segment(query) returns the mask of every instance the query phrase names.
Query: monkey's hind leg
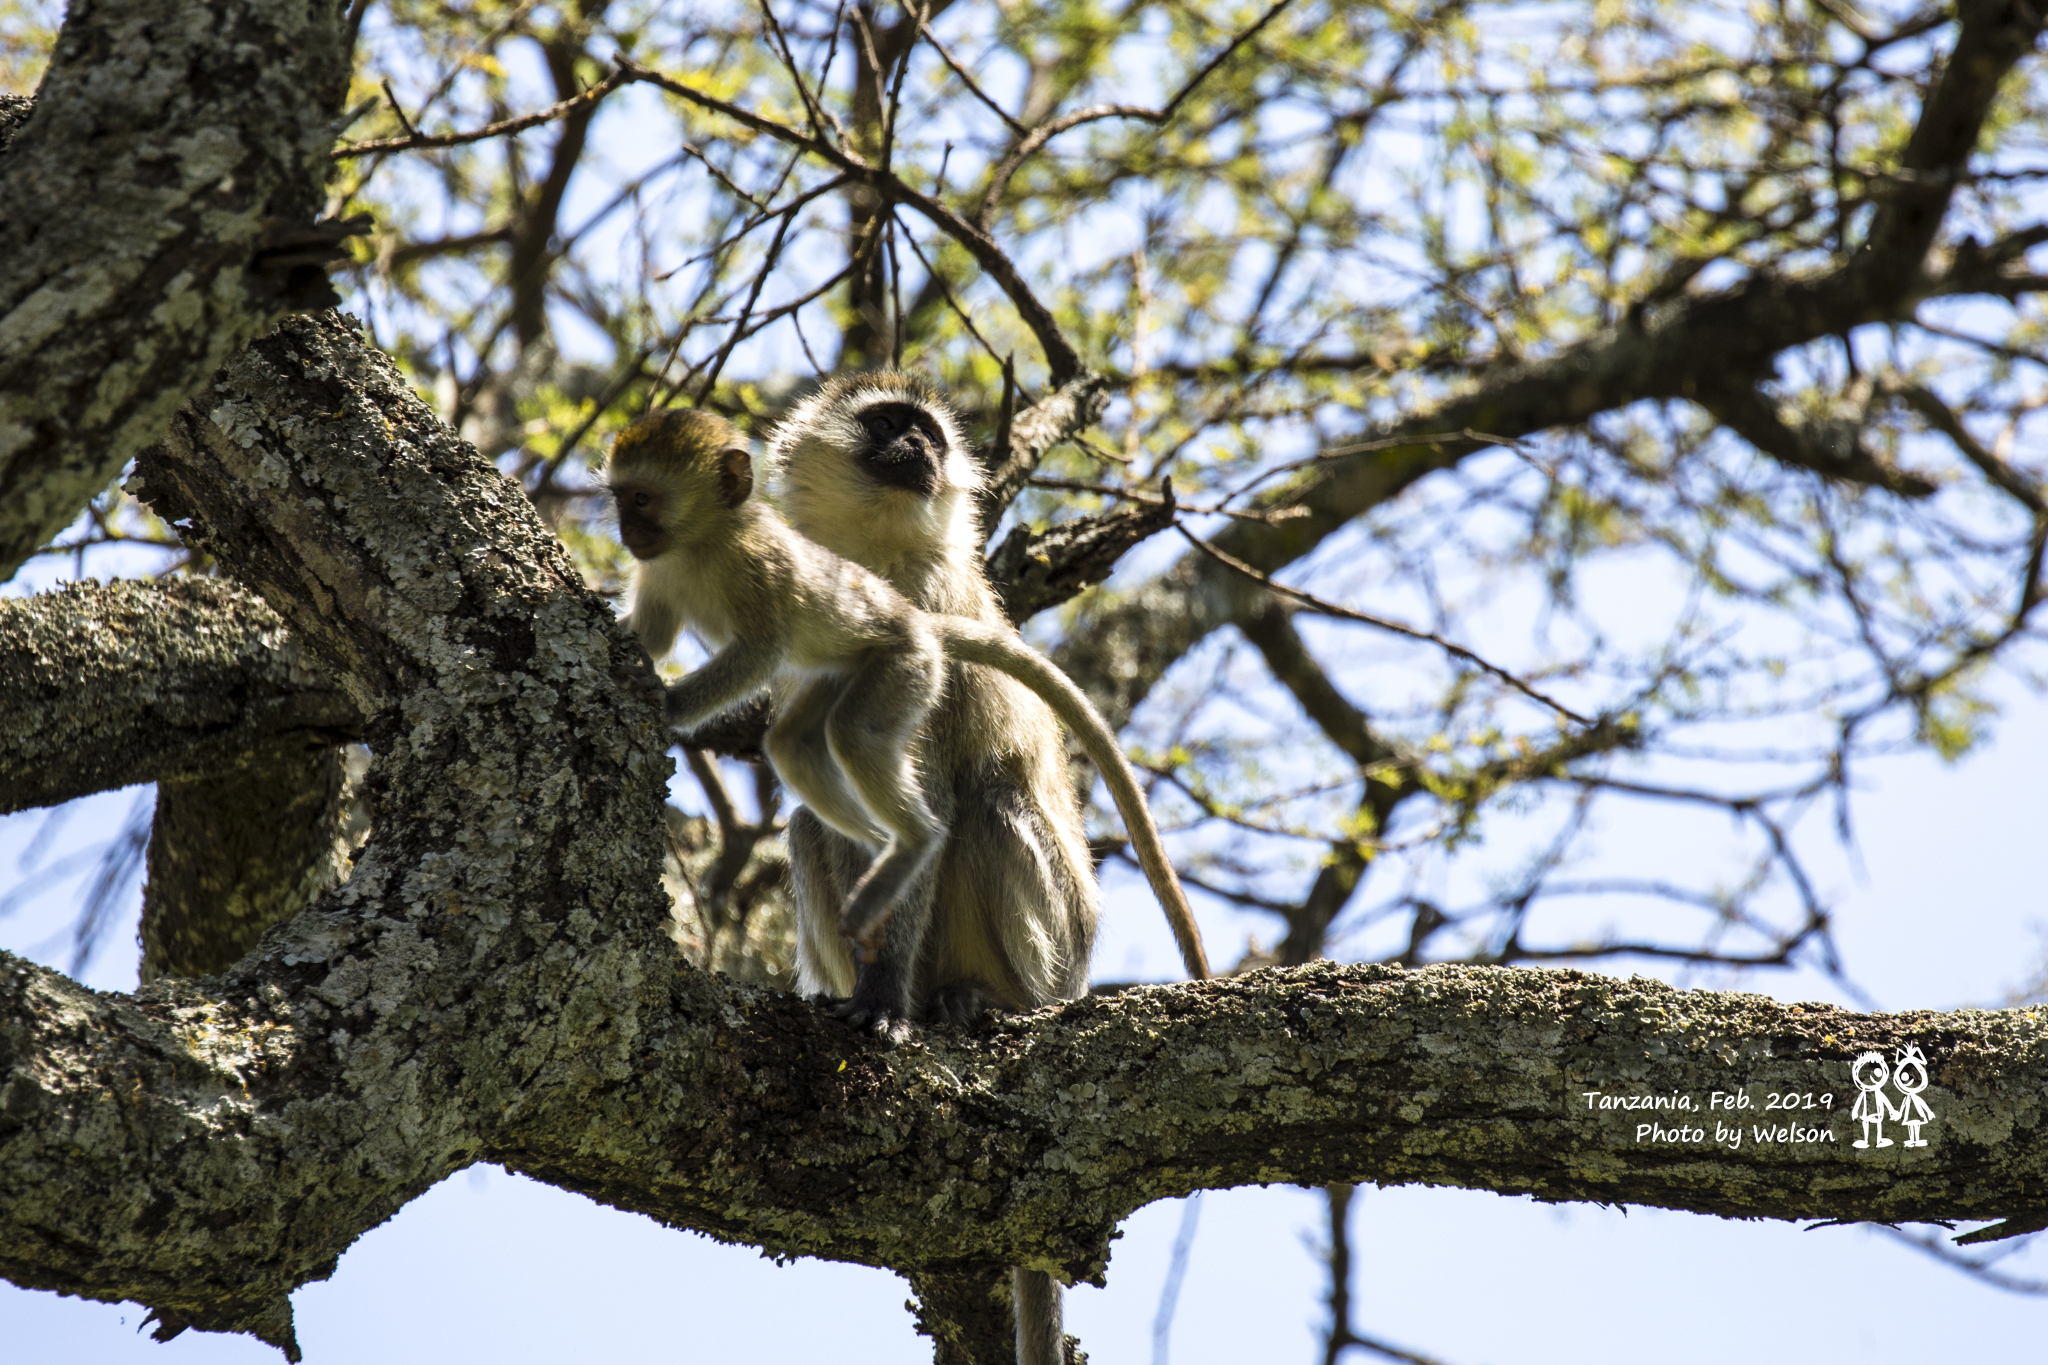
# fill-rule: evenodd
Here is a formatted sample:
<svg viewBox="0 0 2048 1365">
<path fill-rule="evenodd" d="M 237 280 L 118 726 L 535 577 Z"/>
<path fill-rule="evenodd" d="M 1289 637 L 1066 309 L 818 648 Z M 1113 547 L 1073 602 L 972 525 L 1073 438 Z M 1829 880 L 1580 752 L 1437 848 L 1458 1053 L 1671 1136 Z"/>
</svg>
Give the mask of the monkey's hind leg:
<svg viewBox="0 0 2048 1365">
<path fill-rule="evenodd" d="M 783 785 L 822 823 L 846 839 L 879 848 L 890 836 L 854 790 L 828 743 L 828 723 L 840 696 L 841 679 L 836 676 L 806 680 L 779 699 L 775 720 L 765 740 L 765 749 Z M 833 933 L 838 933 L 835 914 Z"/>
<path fill-rule="evenodd" d="M 889 917 L 913 880 L 926 871 L 943 846 L 945 830 L 927 805 L 911 757 L 911 746 L 943 687 L 944 663 L 934 640 L 912 635 L 898 648 L 873 650 L 848 676 L 825 729 L 830 754 L 870 815 L 888 831 L 889 840 L 854 890 L 842 915 L 842 928 L 863 961 L 872 961 L 878 952 Z"/>
<path fill-rule="evenodd" d="M 1096 913 L 1093 878 L 1076 818 L 1071 832 L 1062 829 L 1025 784 L 999 762 L 973 768 L 960 782 L 937 875 L 940 901 L 946 916 L 943 936 L 926 948 L 919 1000 L 930 1022 L 966 1022 L 985 1007 L 1022 1010 L 1085 994 Z"/>
<path fill-rule="evenodd" d="M 855 994 L 858 971 L 850 949 L 840 930 L 840 913 L 859 877 L 872 860 L 872 849 L 841 836 L 806 806 L 798 806 L 790 815 L 787 831 L 797 928 L 796 954 L 799 990 L 805 994 L 820 993 L 842 998 Z"/>
<path fill-rule="evenodd" d="M 928 863 L 925 869 L 909 881 L 881 929 L 880 944 L 872 959 L 854 965 L 854 984 L 849 998 L 834 1005 L 830 1013 L 853 1027 L 890 1041 L 907 1037 L 919 1015 L 920 980 L 923 964 L 920 949 L 933 931 L 935 867 Z M 835 929 L 838 923 L 836 904 L 833 908 Z M 845 940 L 841 938 L 842 952 L 846 952 Z"/>
</svg>

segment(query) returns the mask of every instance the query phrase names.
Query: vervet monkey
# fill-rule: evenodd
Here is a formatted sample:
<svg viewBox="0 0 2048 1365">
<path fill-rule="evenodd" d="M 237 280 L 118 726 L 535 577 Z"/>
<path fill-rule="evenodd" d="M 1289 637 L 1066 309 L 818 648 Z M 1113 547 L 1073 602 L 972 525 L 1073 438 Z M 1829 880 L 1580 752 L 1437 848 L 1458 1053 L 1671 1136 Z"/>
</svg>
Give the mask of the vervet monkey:
<svg viewBox="0 0 2048 1365">
<path fill-rule="evenodd" d="M 945 686 L 947 660 L 971 661 L 1008 672 L 1047 700 L 1101 766 L 1152 884 L 1172 920 L 1193 932 L 1192 919 L 1137 782 L 1107 725 L 1066 677 L 1006 628 L 920 611 L 881 578 L 801 537 L 756 499 L 746 441 L 724 418 L 697 410 L 668 410 L 639 420 L 620 434 L 611 452 L 608 481 L 617 504 L 621 540 L 639 562 L 630 624 L 651 655 L 665 654 L 685 623 L 717 651 L 706 664 L 666 690 L 667 719 L 681 728 L 692 728 L 776 681 L 782 698 L 764 746 L 779 776 L 815 815 L 845 838 L 879 851 L 822 930 L 853 943 L 866 976 L 908 959 L 893 911 L 907 888 L 939 851 L 946 830 L 925 801 L 912 761 L 913 745 Z"/>
<path fill-rule="evenodd" d="M 1020 1010 L 1083 995 L 1098 912 L 1096 881 L 1063 743 L 1048 708 L 1007 677 L 974 664 L 953 662 L 938 707 L 926 723 L 919 764 L 926 800 L 950 828 L 932 874 L 914 880 L 894 915 L 894 978 L 872 967 L 858 974 L 837 935 L 822 931 L 866 864 L 867 851 L 834 831 L 820 815 L 799 807 L 789 820 L 790 851 L 799 915 L 798 968 L 804 987 L 853 996 L 856 1017 L 919 1013 L 929 1018 L 960 1019 L 990 1004 Z M 836 376 L 789 413 L 769 438 L 786 514 L 807 537 L 885 577 L 922 609 L 982 621 L 1010 636 L 1012 630 L 984 574 L 975 496 L 982 480 L 954 415 L 930 385 L 897 371 Z M 1060 1290 L 1046 1273 L 1018 1268 L 1012 1274 L 1019 1365 L 1051 1365 L 1064 1359 Z M 1174 926 L 1191 976 L 1208 975 L 1192 922 Z"/>
<path fill-rule="evenodd" d="M 839 836 L 816 814 L 798 808 L 788 825 L 793 879 L 799 910 L 798 969 L 802 985 L 847 997 L 884 1027 L 890 1015 L 960 1022 L 990 1005 L 1019 1011 L 1084 994 L 1098 910 L 1095 876 L 1060 734 L 1047 709 L 1021 687 L 984 668 L 954 666 L 918 756 L 926 800 L 952 832 L 931 875 L 913 883 L 897 912 L 906 954 L 893 981 L 872 973 L 860 981 L 844 948 L 833 937 L 804 931 L 844 898 L 865 862 L 865 850 Z M 770 460 L 779 475 L 785 513 L 806 536 L 887 578 L 919 607 L 1008 626 L 982 573 L 972 492 L 980 481 L 954 415 L 930 387 L 907 375 L 884 372 L 837 376 L 790 412 L 770 435 Z"/>
</svg>

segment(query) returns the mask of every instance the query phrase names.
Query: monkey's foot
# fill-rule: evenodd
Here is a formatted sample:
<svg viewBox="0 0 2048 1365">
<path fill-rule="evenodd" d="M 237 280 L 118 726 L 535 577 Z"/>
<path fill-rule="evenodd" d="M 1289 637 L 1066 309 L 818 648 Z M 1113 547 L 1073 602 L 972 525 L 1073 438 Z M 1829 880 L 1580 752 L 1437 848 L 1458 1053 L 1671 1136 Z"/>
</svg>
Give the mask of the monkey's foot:
<svg viewBox="0 0 2048 1365">
<path fill-rule="evenodd" d="M 992 1007 L 989 998 L 978 986 L 967 982 L 959 982 L 935 988 L 926 999 L 923 1014 L 926 1023 L 936 1025 L 966 1026 L 975 1023 Z"/>
<path fill-rule="evenodd" d="M 857 988 L 854 996 L 846 1000 L 833 1002 L 829 1007 L 829 1013 L 835 1018 L 890 1045 L 904 1041 L 916 1030 L 905 1006 L 895 1002 L 881 1003 L 865 998 Z"/>
</svg>

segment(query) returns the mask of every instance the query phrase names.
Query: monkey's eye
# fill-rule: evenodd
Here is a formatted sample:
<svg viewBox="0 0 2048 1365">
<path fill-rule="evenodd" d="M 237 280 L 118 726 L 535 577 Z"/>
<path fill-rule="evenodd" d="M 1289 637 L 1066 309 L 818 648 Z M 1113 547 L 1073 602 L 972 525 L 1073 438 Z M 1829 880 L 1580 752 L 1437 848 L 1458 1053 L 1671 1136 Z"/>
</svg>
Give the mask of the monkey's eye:
<svg viewBox="0 0 2048 1365">
<path fill-rule="evenodd" d="M 653 499 L 652 495 L 645 491 L 637 491 L 632 496 L 633 507 L 642 511 L 652 505 Z"/>
<path fill-rule="evenodd" d="M 861 422 L 871 436 L 882 438 L 892 437 L 900 433 L 905 427 L 904 421 L 895 413 L 885 408 L 874 408 L 861 414 Z"/>
</svg>

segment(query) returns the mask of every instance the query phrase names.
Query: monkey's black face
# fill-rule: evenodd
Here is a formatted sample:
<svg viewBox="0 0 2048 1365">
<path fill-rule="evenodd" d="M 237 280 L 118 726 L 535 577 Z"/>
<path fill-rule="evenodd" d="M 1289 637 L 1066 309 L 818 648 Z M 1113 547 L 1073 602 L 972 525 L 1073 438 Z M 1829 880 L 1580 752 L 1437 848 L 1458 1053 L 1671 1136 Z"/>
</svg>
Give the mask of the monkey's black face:
<svg viewBox="0 0 2048 1365">
<path fill-rule="evenodd" d="M 908 402 L 886 401 L 865 406 L 856 417 L 866 437 L 857 459 L 865 473 L 882 486 L 910 491 L 925 497 L 935 496 L 943 485 L 944 434 L 935 418 L 922 406 Z"/>
<path fill-rule="evenodd" d="M 642 560 L 656 557 L 666 545 L 660 522 L 660 498 L 658 493 L 639 483 L 627 481 L 612 488 L 617 508 L 620 539 L 631 554 Z"/>
</svg>

